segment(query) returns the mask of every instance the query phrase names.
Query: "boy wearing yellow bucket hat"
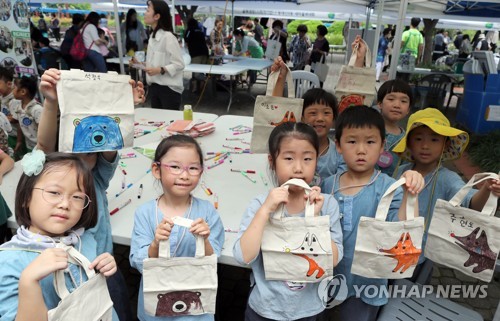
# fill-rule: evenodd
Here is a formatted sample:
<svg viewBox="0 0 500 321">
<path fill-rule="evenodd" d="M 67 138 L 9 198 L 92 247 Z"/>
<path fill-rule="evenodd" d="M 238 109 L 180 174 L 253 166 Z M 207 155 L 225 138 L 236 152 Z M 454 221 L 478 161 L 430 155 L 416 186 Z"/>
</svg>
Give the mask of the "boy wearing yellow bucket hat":
<svg viewBox="0 0 500 321">
<path fill-rule="evenodd" d="M 425 220 L 425 229 L 422 247 L 422 253 L 412 279 L 424 280 L 428 283 L 432 274 L 432 268 L 428 269 L 427 275 L 418 276 L 423 269 L 425 259 L 424 250 L 429 226 L 437 199 L 450 200 L 465 184 L 461 177 L 456 173 L 442 166 L 442 162 L 460 158 L 468 143 L 469 137 L 467 133 L 461 130 L 451 127 L 449 121 L 438 109 L 428 108 L 412 114 L 409 118 L 405 137 L 393 148 L 394 152 L 401 154 L 402 159 L 411 162 L 400 166 L 395 172 L 395 177 L 399 178 L 406 170 L 415 170 L 424 176 L 425 186 L 418 196 L 419 208 L 419 213 Z M 478 211 L 482 209 L 491 191 L 500 196 L 500 181 L 489 180 L 478 190 L 472 189 L 465 198 L 463 205 Z M 426 265 L 432 264 L 428 261 Z"/>
</svg>

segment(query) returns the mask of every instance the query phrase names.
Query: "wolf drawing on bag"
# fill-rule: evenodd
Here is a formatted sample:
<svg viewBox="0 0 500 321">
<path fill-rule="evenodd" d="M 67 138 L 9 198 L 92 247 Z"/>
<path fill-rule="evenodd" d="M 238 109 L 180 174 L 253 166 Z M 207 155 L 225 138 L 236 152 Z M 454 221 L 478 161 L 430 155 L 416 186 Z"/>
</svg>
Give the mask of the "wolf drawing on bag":
<svg viewBox="0 0 500 321">
<path fill-rule="evenodd" d="M 479 273 L 485 270 L 490 269 L 494 269 L 496 260 L 496 255 L 489 247 L 486 233 L 483 229 L 478 237 L 477 235 L 480 229 L 479 226 L 468 235 L 464 236 L 458 236 L 452 232 L 450 236 L 456 239 L 455 243 L 461 248 L 467 251 L 470 256 L 464 264 L 464 268 L 478 264 L 471 271 L 475 273 Z"/>
<path fill-rule="evenodd" d="M 314 234 L 307 233 L 304 238 L 303 242 L 298 248 L 292 249 L 286 248 L 284 252 L 290 252 L 294 255 L 304 258 L 308 262 L 309 266 L 307 273 L 306 272 L 307 277 L 313 276 L 315 272 L 319 272 L 316 275 L 316 279 L 323 277 L 326 271 L 312 258 L 306 254 L 319 252 L 328 253 L 321 245 L 318 240 L 316 235 Z M 312 254 L 312 256 L 317 257 L 319 254 Z"/>
<path fill-rule="evenodd" d="M 419 257 L 422 251 L 422 250 L 415 247 L 409 233 L 403 232 L 395 246 L 389 249 L 379 249 L 380 252 L 387 253 L 389 257 L 393 258 L 397 260 L 397 264 L 392 272 L 396 272 L 401 269 L 400 273 L 402 274 L 411 267 L 417 265 Z"/>
</svg>

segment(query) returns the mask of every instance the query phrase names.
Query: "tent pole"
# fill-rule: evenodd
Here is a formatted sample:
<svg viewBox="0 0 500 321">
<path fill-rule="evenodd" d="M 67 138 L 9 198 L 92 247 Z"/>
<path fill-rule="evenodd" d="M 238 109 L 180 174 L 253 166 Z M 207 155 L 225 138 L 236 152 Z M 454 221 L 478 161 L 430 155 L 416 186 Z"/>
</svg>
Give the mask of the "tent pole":
<svg viewBox="0 0 500 321">
<path fill-rule="evenodd" d="M 232 6 L 231 13 L 231 21 L 232 31 L 233 33 L 235 29 L 234 20 L 234 0 L 231 1 Z"/>
<path fill-rule="evenodd" d="M 395 79 L 396 75 L 399 58 L 401 47 L 402 34 L 403 32 L 406 13 L 408 2 L 408 0 L 402 0 L 400 3 L 397 25 L 396 26 L 396 31 L 393 48 L 392 55 L 390 70 L 388 79 Z"/>
<path fill-rule="evenodd" d="M 378 54 L 378 48 L 381 31 L 382 16 L 384 11 L 384 8 L 385 0 L 381 0 L 380 3 L 378 10 L 377 16 L 377 20 L 376 35 L 374 38 L 374 42 L 373 46 L 374 50 L 373 49 L 374 54 L 372 58 L 372 66 L 375 66 Z"/>
<path fill-rule="evenodd" d="M 120 72 L 121 74 L 125 74 L 125 70 L 123 60 L 124 57 L 122 45 L 122 39 L 118 10 L 118 0 L 113 0 L 113 4 L 115 24 L 117 39 L 117 45 L 118 53 L 120 61 Z"/>
<path fill-rule="evenodd" d="M 172 29 L 175 34 L 175 10 L 176 12 L 175 5 L 175 0 L 170 1 L 172 2 Z"/>
</svg>

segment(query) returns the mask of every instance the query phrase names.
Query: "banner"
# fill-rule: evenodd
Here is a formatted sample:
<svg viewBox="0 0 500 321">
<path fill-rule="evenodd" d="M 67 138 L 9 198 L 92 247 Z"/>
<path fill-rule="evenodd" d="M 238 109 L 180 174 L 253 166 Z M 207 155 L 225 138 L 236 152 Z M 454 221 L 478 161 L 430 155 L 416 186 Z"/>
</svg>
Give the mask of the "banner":
<svg viewBox="0 0 500 321">
<path fill-rule="evenodd" d="M 34 57 L 30 34 L 29 8 L 25 1 L 19 0 L 0 0 L 0 66 L 15 70 L 16 74 L 37 74 L 35 58 Z"/>
</svg>

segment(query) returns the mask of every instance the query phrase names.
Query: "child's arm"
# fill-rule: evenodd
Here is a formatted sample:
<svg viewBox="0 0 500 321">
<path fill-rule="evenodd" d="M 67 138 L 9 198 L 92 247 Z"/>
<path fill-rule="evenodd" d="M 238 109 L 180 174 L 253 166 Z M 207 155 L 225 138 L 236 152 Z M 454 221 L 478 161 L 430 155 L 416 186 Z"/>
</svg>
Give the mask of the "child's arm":
<svg viewBox="0 0 500 321">
<path fill-rule="evenodd" d="M 242 235 L 240 239 L 240 244 L 244 262 L 248 263 L 255 259 L 259 253 L 262 241 L 262 237 L 265 225 L 266 225 L 269 219 L 269 215 L 274 212 L 283 203 L 288 203 L 288 188 L 284 187 L 279 187 L 271 190 L 265 201 L 257 212 L 244 233 Z"/>
<path fill-rule="evenodd" d="M 10 156 L 5 153 L 0 149 L 0 185 L 1 185 L 3 178 L 4 174 L 5 174 L 11 170 L 14 166 L 14 161 Z"/>
<path fill-rule="evenodd" d="M 398 214 L 399 221 L 406 221 L 406 206 L 405 205 L 407 201 L 408 192 L 409 193 L 416 195 L 422 190 L 425 184 L 424 178 L 421 174 L 416 171 L 408 170 L 401 175 L 406 178 L 406 182 L 404 186 L 404 191 L 403 198 L 401 203 L 402 205 L 399 209 Z M 414 217 L 419 217 L 418 198 L 416 198 L 414 210 Z"/>
<path fill-rule="evenodd" d="M 491 192 L 496 196 L 500 197 L 500 180 L 489 179 L 485 181 L 481 188 L 479 190 L 471 199 L 469 206 L 470 208 L 477 211 L 481 211 L 486 203 L 488 199 Z"/>
<path fill-rule="evenodd" d="M 274 63 L 271 67 L 271 72 L 278 72 L 280 73 L 277 81 L 273 90 L 272 96 L 283 97 L 284 93 L 285 84 L 287 75 L 288 69 L 283 61 L 281 56 L 280 56 L 275 59 Z"/>
<path fill-rule="evenodd" d="M 22 146 L 22 144 L 24 140 L 24 135 L 21 128 L 21 127 L 20 123 L 19 126 L 17 128 L 17 136 L 16 145 L 14 149 L 14 152 L 20 151 L 19 150 Z"/>
<path fill-rule="evenodd" d="M 55 271 L 67 268 L 68 264 L 68 257 L 67 252 L 59 248 L 51 248 L 43 251 L 34 261 L 30 263 L 22 273 L 19 282 L 19 300 L 16 321 L 36 321 L 41 320 L 46 321 L 48 309 L 45 304 L 41 287 L 39 281 Z"/>
</svg>

